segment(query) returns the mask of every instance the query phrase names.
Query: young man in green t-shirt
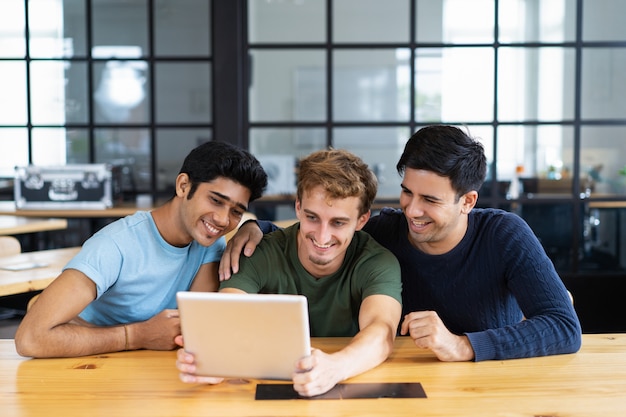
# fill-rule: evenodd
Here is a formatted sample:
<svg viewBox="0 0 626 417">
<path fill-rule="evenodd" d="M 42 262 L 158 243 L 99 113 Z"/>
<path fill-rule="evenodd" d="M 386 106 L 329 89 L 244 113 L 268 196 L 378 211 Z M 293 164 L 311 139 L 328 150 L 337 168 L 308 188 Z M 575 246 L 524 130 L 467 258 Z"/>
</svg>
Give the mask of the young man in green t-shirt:
<svg viewBox="0 0 626 417">
<path fill-rule="evenodd" d="M 370 169 L 360 158 L 344 150 L 326 150 L 313 153 L 300 161 L 296 203 L 295 208 L 299 222 L 290 227 L 267 235 L 250 258 L 242 258 L 239 272 L 229 280 L 221 283 L 220 292 L 302 294 L 308 297 L 311 330 L 312 336 L 354 336 L 343 350 L 330 354 L 315 349 L 295 365 L 293 376 L 294 389 L 302 396 L 312 396 L 325 393 L 339 382 L 377 366 L 391 353 L 401 314 L 401 285 L 399 264 L 394 256 L 361 230 L 370 216 L 370 208 L 377 192 L 377 181 Z M 194 357 L 182 349 L 178 353 L 177 365 L 183 381 L 216 383 L 222 379 L 195 376 Z"/>
</svg>

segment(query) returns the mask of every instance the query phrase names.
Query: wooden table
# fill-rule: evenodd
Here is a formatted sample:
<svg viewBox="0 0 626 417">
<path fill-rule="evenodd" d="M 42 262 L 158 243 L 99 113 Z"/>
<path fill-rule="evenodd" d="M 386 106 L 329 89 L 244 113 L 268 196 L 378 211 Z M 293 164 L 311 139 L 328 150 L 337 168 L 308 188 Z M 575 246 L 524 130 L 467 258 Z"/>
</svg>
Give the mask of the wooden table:
<svg viewBox="0 0 626 417">
<path fill-rule="evenodd" d="M 16 209 L 14 201 L 0 201 L 0 214 L 15 215 L 26 217 L 47 217 L 70 218 L 119 218 L 133 214 L 138 210 L 150 210 L 152 207 L 144 208 L 138 208 L 135 203 L 125 203 L 106 209 L 20 209 Z"/>
<path fill-rule="evenodd" d="M 416 349 L 410 340 L 404 337 L 397 340 L 393 356 L 379 367 L 352 379 L 348 383 L 395 382 L 420 382 L 428 398 L 402 399 L 354 399 L 332 400 L 314 399 L 278 400 L 254 400 L 257 380 L 228 380 L 216 386 L 184 384 L 178 380 L 174 352 L 134 351 L 67 359 L 24 359 L 15 354 L 13 340 L 0 341 L 0 407 L 3 415 L 15 417 L 28 416 L 150 416 L 457 416 L 626 416 L 626 334 L 583 335 L 583 348 L 578 354 L 505 361 L 446 363 L 438 361 L 430 352 Z M 346 338 L 314 339 L 312 345 L 331 352 L 345 344 Z"/>
<path fill-rule="evenodd" d="M 80 247 L 46 250 L 30 252 L 25 252 L 18 255 L 9 256 L 0 258 L 0 296 L 19 294 L 44 289 L 60 274 L 62 269 L 69 261 L 80 249 Z M 47 266 L 31 268 L 20 270 L 7 270 L 2 268 L 21 266 L 25 266 L 28 264 L 38 264 Z"/>
<path fill-rule="evenodd" d="M 67 228 L 68 224 L 66 219 L 58 218 L 47 218 L 25 217 L 13 215 L 0 215 L 0 235 L 12 235 L 30 233 L 34 233 L 57 230 L 63 230 Z"/>
</svg>

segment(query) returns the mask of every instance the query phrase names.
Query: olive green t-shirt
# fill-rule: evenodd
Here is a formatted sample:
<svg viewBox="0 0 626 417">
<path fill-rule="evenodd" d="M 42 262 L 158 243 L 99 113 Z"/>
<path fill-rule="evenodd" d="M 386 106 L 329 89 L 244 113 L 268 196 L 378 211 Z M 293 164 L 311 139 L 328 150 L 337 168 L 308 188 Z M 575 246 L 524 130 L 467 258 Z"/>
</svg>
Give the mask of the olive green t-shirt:
<svg viewBox="0 0 626 417">
<path fill-rule="evenodd" d="M 360 231 L 356 232 L 346 252 L 345 258 L 340 270 L 326 277 L 316 278 L 306 271 L 297 257 L 297 237 L 299 222 L 287 228 L 266 234 L 251 257 L 241 256 L 239 272 L 220 284 L 220 288 L 236 288 L 249 293 L 298 294 L 306 296 L 308 301 L 311 337 L 353 337 L 359 330 L 358 318 L 360 306 L 363 300 L 370 295 L 381 294 L 390 296 L 401 303 L 401 277 L 399 263 L 393 254 L 379 244 L 365 232 Z"/>
</svg>

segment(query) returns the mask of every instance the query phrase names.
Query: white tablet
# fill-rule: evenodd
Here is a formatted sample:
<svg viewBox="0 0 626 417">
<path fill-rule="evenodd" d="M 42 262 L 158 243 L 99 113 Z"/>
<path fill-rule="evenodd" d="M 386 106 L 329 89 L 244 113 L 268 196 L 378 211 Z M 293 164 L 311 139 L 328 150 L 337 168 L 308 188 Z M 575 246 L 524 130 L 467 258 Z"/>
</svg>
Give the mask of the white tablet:
<svg viewBox="0 0 626 417">
<path fill-rule="evenodd" d="M 177 298 L 185 349 L 195 355 L 198 375 L 224 377 L 290 380 L 297 360 L 311 353 L 307 298 L 301 295 L 245 294 L 195 292 L 177 292 Z"/>
</svg>

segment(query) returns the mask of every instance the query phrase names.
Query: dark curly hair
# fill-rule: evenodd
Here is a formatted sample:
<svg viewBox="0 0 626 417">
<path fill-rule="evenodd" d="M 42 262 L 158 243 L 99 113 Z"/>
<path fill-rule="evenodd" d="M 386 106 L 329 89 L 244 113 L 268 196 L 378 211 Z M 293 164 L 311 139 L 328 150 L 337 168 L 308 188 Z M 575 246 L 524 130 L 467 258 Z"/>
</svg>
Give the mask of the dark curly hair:
<svg viewBox="0 0 626 417">
<path fill-rule="evenodd" d="M 267 175 L 258 160 L 250 153 L 229 143 L 216 141 L 210 141 L 200 145 L 192 150 L 185 159 L 179 173 L 186 173 L 189 177 L 191 184 L 188 200 L 193 197 L 199 183 L 209 182 L 219 177 L 223 177 L 234 181 L 249 189 L 251 194 L 250 201 L 260 198 L 267 185 Z"/>
</svg>

